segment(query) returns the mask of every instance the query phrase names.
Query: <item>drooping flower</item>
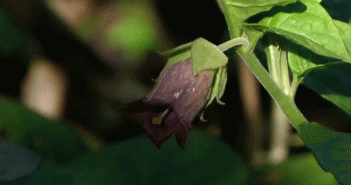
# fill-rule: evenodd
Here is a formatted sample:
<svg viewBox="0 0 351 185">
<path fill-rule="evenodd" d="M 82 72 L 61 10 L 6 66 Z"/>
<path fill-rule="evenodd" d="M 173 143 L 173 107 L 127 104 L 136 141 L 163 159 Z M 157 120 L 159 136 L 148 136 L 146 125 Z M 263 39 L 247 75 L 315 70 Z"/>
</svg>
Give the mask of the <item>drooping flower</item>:
<svg viewBox="0 0 351 185">
<path fill-rule="evenodd" d="M 169 60 L 168 64 L 163 70 L 157 79 L 154 87 L 148 97 L 131 103 L 127 110 L 133 112 L 146 112 L 147 114 L 143 127 L 150 139 L 160 148 L 163 143 L 175 133 L 178 145 L 183 148 L 189 132 L 192 128 L 191 124 L 195 117 L 215 98 L 219 99 L 223 93 L 226 80 L 226 66 L 219 66 L 211 67 L 211 65 L 202 66 L 198 64 L 195 66 L 194 57 L 187 51 L 180 53 L 181 57 L 178 55 L 172 58 L 180 61 L 175 61 Z"/>
</svg>

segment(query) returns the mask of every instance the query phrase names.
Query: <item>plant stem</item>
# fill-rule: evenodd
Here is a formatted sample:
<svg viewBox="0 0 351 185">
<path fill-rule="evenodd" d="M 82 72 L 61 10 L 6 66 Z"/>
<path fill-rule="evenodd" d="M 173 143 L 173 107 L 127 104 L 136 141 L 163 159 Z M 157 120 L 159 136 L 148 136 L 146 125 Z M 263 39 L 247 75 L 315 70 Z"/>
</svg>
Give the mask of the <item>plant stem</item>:
<svg viewBox="0 0 351 185">
<path fill-rule="evenodd" d="M 291 95 L 290 80 L 289 73 L 288 58 L 288 54 L 286 50 L 287 49 L 281 49 L 280 56 L 280 68 L 281 88 L 286 95 L 290 98 L 291 97 L 293 97 L 293 95 Z"/>
<path fill-rule="evenodd" d="M 245 62 L 260 82 L 270 95 L 277 103 L 294 126 L 295 127 L 304 123 L 309 122 L 302 114 L 296 106 L 293 100 L 284 94 L 281 90 L 273 80 L 269 74 L 256 57 L 253 52 L 250 48 L 238 47 L 236 51 L 237 51 L 239 55 L 243 58 Z M 231 38 L 235 38 L 240 37 L 241 32 L 237 31 L 237 25 L 234 24 L 236 21 L 233 16 L 230 16 L 230 12 L 227 6 L 223 6 L 223 3 L 220 2 L 221 8 L 226 20 L 231 37 Z"/>
<path fill-rule="evenodd" d="M 240 38 L 235 38 L 228 41 L 219 45 L 218 48 L 223 52 L 235 46 L 242 45 L 244 45 L 246 48 L 249 44 L 249 40 L 247 38 L 243 37 L 238 37 Z"/>
<path fill-rule="evenodd" d="M 266 70 L 262 65 L 260 62 L 252 52 L 244 49 L 243 47 L 239 47 L 237 51 L 239 55 L 243 58 L 245 62 L 263 86 L 268 92 L 272 98 L 276 101 L 285 114 L 292 123 L 294 127 L 296 127 L 301 124 L 309 121 L 307 121 L 307 120 L 302 114 L 296 106 L 293 100 L 294 99 L 289 98 L 278 86 L 273 80 Z"/>
<path fill-rule="evenodd" d="M 278 48 L 272 44 L 270 44 L 265 50 L 267 56 L 267 60 L 268 68 L 270 74 L 274 81 L 276 82 L 279 87 L 281 84 L 279 76 L 280 76 L 279 71 L 279 65 L 277 65 L 280 59 L 279 52 Z"/>
</svg>

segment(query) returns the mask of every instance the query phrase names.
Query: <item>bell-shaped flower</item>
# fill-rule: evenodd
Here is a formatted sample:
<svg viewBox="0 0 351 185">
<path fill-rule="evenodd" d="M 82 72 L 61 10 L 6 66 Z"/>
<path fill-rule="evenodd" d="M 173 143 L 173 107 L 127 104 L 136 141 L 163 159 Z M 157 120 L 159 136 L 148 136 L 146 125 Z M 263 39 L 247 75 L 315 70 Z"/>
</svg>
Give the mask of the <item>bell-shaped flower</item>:
<svg viewBox="0 0 351 185">
<path fill-rule="evenodd" d="M 148 97 L 131 103 L 126 111 L 137 112 L 146 112 L 147 114 L 143 127 L 151 140 L 160 148 L 162 144 L 175 133 L 177 144 L 183 148 L 189 132 L 192 128 L 191 124 L 195 117 L 216 98 L 220 103 L 219 99 L 223 94 L 227 76 L 226 70 L 227 58 L 216 46 L 201 38 L 191 43 L 176 48 L 170 52 L 166 52 L 170 57 L 166 66 L 157 79 L 154 87 Z"/>
</svg>

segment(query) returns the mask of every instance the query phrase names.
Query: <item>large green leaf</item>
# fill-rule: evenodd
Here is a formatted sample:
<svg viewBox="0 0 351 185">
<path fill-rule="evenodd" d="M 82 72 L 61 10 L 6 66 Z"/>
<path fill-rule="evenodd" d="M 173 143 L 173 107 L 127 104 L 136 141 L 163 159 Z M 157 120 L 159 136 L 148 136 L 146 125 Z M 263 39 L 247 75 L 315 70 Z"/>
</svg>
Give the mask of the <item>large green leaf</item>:
<svg viewBox="0 0 351 185">
<path fill-rule="evenodd" d="M 72 165 L 72 169 L 76 170 L 77 179 L 79 179 L 80 183 L 93 184 L 172 184 L 243 184 L 246 172 L 244 167 L 237 156 L 222 143 L 217 140 L 210 139 L 204 135 L 196 132 L 192 132 L 187 141 L 185 150 L 179 149 L 174 138 L 164 144 L 161 150 L 156 149 L 153 144 L 148 138 L 142 137 L 130 140 L 103 150 L 96 154 L 84 157 Z"/>
<path fill-rule="evenodd" d="M 306 10 L 302 12 L 286 12 L 282 11 L 268 17 L 264 18 L 256 24 L 250 24 L 251 27 L 258 30 L 277 33 L 307 48 L 320 55 L 340 59 L 347 62 L 351 62 L 351 57 L 344 43 L 343 39 L 333 21 L 324 8 L 317 2 L 313 0 L 301 0 L 304 6 L 306 6 Z"/>
<path fill-rule="evenodd" d="M 334 23 L 338 29 L 339 32 L 341 36 L 346 47 L 346 48 L 351 55 L 351 36 L 350 38 L 351 32 L 351 26 L 349 24 L 336 20 L 334 20 Z"/>
<path fill-rule="evenodd" d="M 31 149 L 40 155 L 46 160 L 61 164 L 73 159 L 75 157 L 88 151 L 88 149 L 81 138 L 80 138 L 76 132 L 64 123 L 50 120 L 36 113 L 25 108 L 20 104 L 4 98 L 0 98 L 0 129 L 2 132 L 2 136 L 11 141 L 19 144 L 26 148 Z"/>
<path fill-rule="evenodd" d="M 293 74 L 297 76 L 298 78 L 302 79 L 306 77 L 310 74 L 324 68 L 342 68 L 348 66 L 347 64 L 344 65 L 340 62 L 331 62 L 328 58 L 320 56 L 305 48 L 294 43 L 290 43 L 288 48 L 289 52 L 289 62 L 290 68 Z M 340 21 L 334 20 L 334 23 L 338 29 L 339 33 L 342 38 L 348 52 L 351 53 L 351 38 L 348 36 L 351 35 L 351 26 L 346 23 Z M 348 84 L 343 84 L 346 85 Z"/>
<path fill-rule="evenodd" d="M 120 185 L 129 184 L 157 185 L 196 184 L 209 184 L 207 185 L 220 184 L 227 185 L 244 184 L 247 174 L 247 170 L 238 156 L 223 143 L 218 140 L 211 138 L 200 132 L 192 132 L 189 136 L 184 150 L 180 149 L 174 139 L 167 141 L 161 150 L 156 148 L 152 142 L 145 136 L 129 139 L 123 142 L 115 144 L 98 152 L 89 154 L 82 157 L 72 163 L 62 166 L 45 163 L 42 168 L 29 178 L 19 181 L 12 182 L 14 184 L 71 184 L 85 184 L 89 185 L 98 184 L 116 184 Z"/>
<path fill-rule="evenodd" d="M 318 162 L 323 169 L 332 173 L 340 183 L 345 184 L 351 184 L 351 143 L 350 145 L 351 138 L 351 134 L 338 132 L 325 128 L 319 124 L 314 122 L 310 123 L 305 123 L 297 126 L 296 128 L 300 136 L 304 142 L 313 152 Z"/>
<path fill-rule="evenodd" d="M 234 38 L 240 36 L 241 25 L 244 21 L 250 17 L 259 13 L 262 12 L 270 10 L 272 7 L 277 6 L 283 6 L 292 3 L 296 2 L 296 0 L 269 0 L 271 1 L 263 0 L 218 0 L 217 2 L 225 15 L 228 23 L 228 25 L 232 25 L 232 27 L 228 28 L 234 31 L 230 31 L 230 33 L 234 33 L 236 34 L 231 36 Z"/>
<path fill-rule="evenodd" d="M 288 56 L 289 66 L 292 73 L 295 76 L 299 79 L 299 82 L 301 80 L 313 72 L 314 72 L 321 69 L 326 67 L 329 62 L 329 60 L 325 57 L 316 54 L 310 50 L 308 50 L 308 49 L 291 42 L 288 42 Z"/>
</svg>

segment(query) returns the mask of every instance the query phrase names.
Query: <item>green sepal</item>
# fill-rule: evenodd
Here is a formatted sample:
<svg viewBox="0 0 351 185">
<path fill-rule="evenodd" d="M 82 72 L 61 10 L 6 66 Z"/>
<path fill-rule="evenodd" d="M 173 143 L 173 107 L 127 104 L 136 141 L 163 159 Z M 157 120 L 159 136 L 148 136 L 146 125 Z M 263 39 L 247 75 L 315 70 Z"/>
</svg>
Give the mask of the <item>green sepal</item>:
<svg viewBox="0 0 351 185">
<path fill-rule="evenodd" d="M 191 57 L 191 47 L 193 43 L 194 42 L 191 42 L 184 44 L 172 49 L 165 51 L 159 51 L 158 53 L 163 56 L 168 57 L 167 64 L 166 62 L 166 67 L 174 64 L 185 60 L 186 59 Z"/>
<path fill-rule="evenodd" d="M 215 77 L 220 79 L 219 80 L 217 95 L 216 97 L 217 103 L 218 103 L 222 105 L 226 104 L 219 99 L 223 96 L 225 89 L 225 88 L 227 81 L 227 66 L 225 66 L 220 68 L 219 69 L 218 76 Z"/>
<path fill-rule="evenodd" d="M 186 50 L 185 50 L 180 53 L 169 58 L 166 64 L 166 67 L 174 64 L 180 62 L 184 61 L 186 59 L 191 57 L 191 51 L 192 50 L 188 49 Z"/>
<path fill-rule="evenodd" d="M 206 121 L 203 116 L 204 116 L 204 112 L 207 107 L 211 104 L 214 99 L 216 99 L 217 103 L 218 103 L 222 105 L 226 104 L 219 99 L 223 96 L 225 88 L 227 81 L 227 66 L 224 66 L 219 68 L 218 69 L 215 75 L 214 79 L 212 83 L 213 83 L 209 96 L 210 96 L 208 101 L 206 103 L 202 112 L 200 116 L 200 120 L 204 122 L 206 122 Z"/>
<path fill-rule="evenodd" d="M 161 55 L 170 57 L 187 50 L 190 49 L 193 43 L 194 42 L 190 42 L 179 46 L 175 48 L 170 49 L 166 51 L 163 51 L 157 52 Z"/>
<path fill-rule="evenodd" d="M 226 66 L 228 59 L 226 55 L 215 45 L 208 41 L 202 38 L 198 38 L 192 43 L 191 50 L 191 55 L 193 63 L 193 74 L 195 75 L 199 72 L 206 69 L 217 69 L 223 66 Z"/>
</svg>

